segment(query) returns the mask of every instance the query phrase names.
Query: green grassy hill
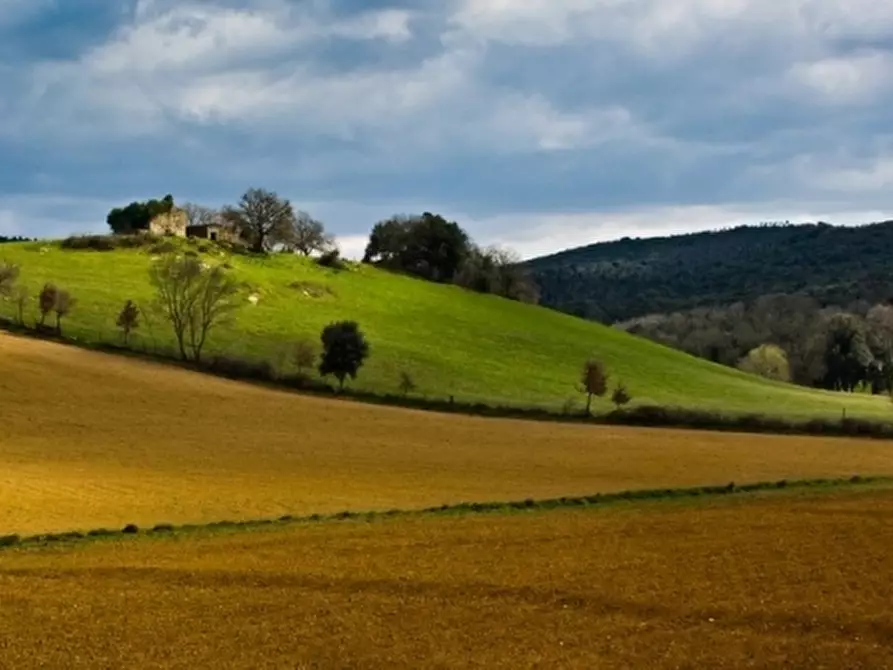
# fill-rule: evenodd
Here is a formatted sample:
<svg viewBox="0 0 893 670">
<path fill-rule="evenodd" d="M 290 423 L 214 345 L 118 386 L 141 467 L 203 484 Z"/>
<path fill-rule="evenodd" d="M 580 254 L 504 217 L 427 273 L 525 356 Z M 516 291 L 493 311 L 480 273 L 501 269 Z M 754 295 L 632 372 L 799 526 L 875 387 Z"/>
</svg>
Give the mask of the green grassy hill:
<svg viewBox="0 0 893 670">
<path fill-rule="evenodd" d="M 890 414 L 889 402 L 877 397 L 840 395 L 770 382 L 695 358 L 608 327 L 542 308 L 403 277 L 358 264 L 343 272 L 321 268 L 312 261 L 288 255 L 259 258 L 240 256 L 224 258 L 220 252 L 207 256 L 209 262 L 229 262 L 236 277 L 243 283 L 245 304 L 233 324 L 213 334 L 207 352 L 269 360 L 286 371 L 289 345 L 303 335 L 317 340 L 320 329 L 335 319 L 357 319 L 371 343 L 371 355 L 355 385 L 372 391 L 395 392 L 401 370 L 413 375 L 423 395 L 466 400 L 559 407 L 570 397 L 582 403 L 582 396 L 575 390 L 582 362 L 593 354 L 605 360 L 613 380 L 624 381 L 636 401 L 739 412 L 761 412 L 797 417 L 825 415 L 838 418 L 845 407 L 849 416 L 884 417 Z M 153 256 L 145 250 L 67 251 L 54 244 L 17 243 L 0 246 L 0 258 L 21 266 L 21 281 L 36 293 L 45 281 L 69 290 L 79 302 L 65 325 L 66 334 L 87 341 L 119 342 L 115 319 L 126 298 L 148 306 L 154 295 L 147 276 Z M 169 348 L 174 344 L 168 325 L 155 316 L 150 326 L 144 324 L 135 341 L 136 347 Z M 16 307 L 9 301 L 0 303 L 0 313 L 10 318 Z M 255 306 L 247 301 L 251 292 L 260 298 Z"/>
</svg>

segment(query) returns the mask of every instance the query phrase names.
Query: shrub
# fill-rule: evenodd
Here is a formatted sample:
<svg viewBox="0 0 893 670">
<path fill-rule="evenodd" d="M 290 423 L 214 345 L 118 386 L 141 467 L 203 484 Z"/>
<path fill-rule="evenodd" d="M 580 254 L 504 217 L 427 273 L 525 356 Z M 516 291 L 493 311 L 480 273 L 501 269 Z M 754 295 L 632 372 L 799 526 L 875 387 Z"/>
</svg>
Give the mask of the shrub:
<svg viewBox="0 0 893 670">
<path fill-rule="evenodd" d="M 611 399 L 615 406 L 619 409 L 628 404 L 632 399 L 626 388 L 622 383 L 618 383 L 612 394 Z"/>
<path fill-rule="evenodd" d="M 139 530 L 138 526 L 134 524 L 128 524 L 123 528 L 122 533 L 127 534 L 138 534 Z"/>
<path fill-rule="evenodd" d="M 342 270 L 346 268 L 346 262 L 340 257 L 340 251 L 336 248 L 323 252 L 317 259 L 317 264 L 323 267 L 326 267 L 338 270 Z"/>
<path fill-rule="evenodd" d="M 163 523 L 161 524 L 156 524 L 152 529 L 153 532 L 160 533 L 169 532 L 173 532 L 174 528 L 172 524 Z"/>
<path fill-rule="evenodd" d="M 21 537 L 16 534 L 9 534 L 11 535 L 0 536 L 0 547 L 5 547 L 17 545 L 21 542 Z"/>
<path fill-rule="evenodd" d="M 64 249 L 77 250 L 111 251 L 117 248 L 118 244 L 118 240 L 113 236 L 107 235 L 75 235 L 67 238 L 62 241 L 60 246 Z"/>
<path fill-rule="evenodd" d="M 95 529 L 91 530 L 86 534 L 90 537 L 105 537 L 114 535 L 115 533 L 114 531 L 104 528 Z"/>
<path fill-rule="evenodd" d="M 236 379 L 243 379 L 261 381 L 272 381 L 276 376 L 273 367 L 268 361 L 255 361 L 227 356 L 219 355 L 213 357 L 205 366 L 216 374 Z"/>
<path fill-rule="evenodd" d="M 417 389 L 416 383 L 408 372 L 403 371 L 400 374 L 399 389 L 404 398 Z"/>
</svg>

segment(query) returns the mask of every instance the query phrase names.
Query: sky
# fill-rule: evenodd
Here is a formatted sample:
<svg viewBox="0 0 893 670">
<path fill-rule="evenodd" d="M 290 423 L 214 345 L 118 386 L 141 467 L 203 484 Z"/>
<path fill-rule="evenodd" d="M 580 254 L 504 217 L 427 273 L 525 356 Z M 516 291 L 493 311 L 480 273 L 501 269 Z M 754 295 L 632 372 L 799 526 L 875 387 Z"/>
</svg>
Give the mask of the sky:
<svg viewBox="0 0 893 670">
<path fill-rule="evenodd" d="M 328 225 L 348 256 L 360 254 L 373 223 L 394 214 L 437 212 L 461 223 L 478 243 L 512 247 L 525 258 L 622 236 L 645 237 L 767 221 L 862 223 L 893 218 L 893 2 L 883 0 L 0 0 L 0 234 L 51 237 L 105 230 L 109 208 L 165 194 L 210 206 L 233 205 L 250 186 L 271 189 Z"/>
</svg>

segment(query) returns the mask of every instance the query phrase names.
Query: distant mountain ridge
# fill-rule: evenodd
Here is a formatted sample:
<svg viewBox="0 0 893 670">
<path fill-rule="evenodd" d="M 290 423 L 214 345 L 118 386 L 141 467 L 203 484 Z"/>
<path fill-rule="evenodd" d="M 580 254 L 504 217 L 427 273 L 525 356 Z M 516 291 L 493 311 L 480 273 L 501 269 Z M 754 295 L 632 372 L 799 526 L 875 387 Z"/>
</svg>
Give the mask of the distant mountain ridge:
<svg viewBox="0 0 893 670">
<path fill-rule="evenodd" d="M 863 300 L 873 304 L 893 298 L 893 220 L 859 226 L 837 226 L 825 223 L 742 226 L 729 229 L 647 239 L 625 239 L 575 248 L 525 262 L 541 290 L 541 304 L 609 324 L 640 316 L 751 301 L 765 295 L 782 293 L 812 296 L 826 305 L 844 305 Z"/>
</svg>

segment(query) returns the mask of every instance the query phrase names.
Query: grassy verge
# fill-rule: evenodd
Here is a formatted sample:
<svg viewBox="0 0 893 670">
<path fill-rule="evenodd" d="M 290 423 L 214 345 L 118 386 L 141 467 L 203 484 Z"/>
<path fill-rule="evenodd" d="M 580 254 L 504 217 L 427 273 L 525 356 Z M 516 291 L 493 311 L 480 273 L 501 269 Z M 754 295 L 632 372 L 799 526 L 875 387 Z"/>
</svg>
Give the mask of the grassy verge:
<svg viewBox="0 0 893 670">
<path fill-rule="evenodd" d="M 870 477 L 854 476 L 848 478 L 824 479 L 784 480 L 737 485 L 733 482 L 719 486 L 633 490 L 609 493 L 535 500 L 531 499 L 503 502 L 467 502 L 444 505 L 415 510 L 394 510 L 356 512 L 346 511 L 327 515 L 315 514 L 304 516 L 284 515 L 274 519 L 259 519 L 239 521 L 221 521 L 204 524 L 159 524 L 143 530 L 132 523 L 120 529 L 97 528 L 86 532 L 76 531 L 28 536 L 10 535 L 0 536 L 0 549 L 37 547 L 133 536 L 164 536 L 210 530 L 248 530 L 286 525 L 354 520 L 370 521 L 385 518 L 451 515 L 504 513 L 516 511 L 543 511 L 564 508 L 599 507 L 622 502 L 688 500 L 775 491 L 796 492 L 835 489 L 843 487 L 867 487 L 893 483 L 893 476 L 878 476 Z"/>
</svg>

